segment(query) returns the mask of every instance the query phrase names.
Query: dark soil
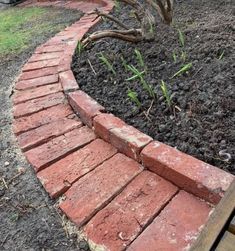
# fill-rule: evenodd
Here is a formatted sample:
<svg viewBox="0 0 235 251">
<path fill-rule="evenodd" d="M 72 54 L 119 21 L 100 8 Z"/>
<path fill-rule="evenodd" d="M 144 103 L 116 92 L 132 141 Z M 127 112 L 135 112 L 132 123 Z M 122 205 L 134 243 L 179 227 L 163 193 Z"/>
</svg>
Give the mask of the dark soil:
<svg viewBox="0 0 235 251">
<path fill-rule="evenodd" d="M 67 236 L 65 229 L 61 224 L 67 221 L 62 219 L 55 207 L 55 201 L 51 200 L 46 193 L 37 179 L 33 170 L 25 160 L 17 145 L 16 140 L 12 132 L 12 115 L 10 98 L 14 84 L 15 77 L 19 74 L 20 69 L 33 52 L 36 46 L 46 41 L 53 36 L 56 31 L 36 37 L 32 42 L 31 47 L 19 55 L 10 57 L 7 59 L 1 59 L 0 64 L 0 250 L 19 251 L 25 251 L 29 250 L 36 251 L 42 250 L 65 251 L 70 251 L 79 250 L 84 251 L 89 249 L 85 241 L 78 242 L 75 229 L 73 234 Z M 57 9 L 58 15 L 54 15 L 51 19 L 51 24 L 58 24 L 59 21 L 64 27 L 72 23 L 81 17 L 81 13 L 76 11 Z M 55 8 L 50 10 L 55 12 Z"/>
<path fill-rule="evenodd" d="M 235 174 L 234 162 L 235 158 L 235 131 L 234 127 L 235 119 L 234 80 L 235 68 L 234 40 L 235 22 L 234 16 L 235 12 L 234 1 L 224 0 L 189 0 L 185 1 L 176 1 L 173 27 L 166 26 L 159 21 L 156 30 L 156 40 L 152 42 L 144 42 L 133 44 L 108 38 L 96 42 L 80 55 L 74 55 L 73 69 L 80 87 L 100 103 L 105 106 L 107 111 L 116 115 L 155 139 L 175 147 L 182 151 L 227 171 Z M 144 59 L 147 70 L 143 77 L 153 87 L 157 97 L 151 107 L 152 99 L 144 89 L 138 80 L 132 81 L 127 81 L 133 74 L 123 67 L 121 56 L 126 60 L 127 64 L 136 66 L 139 70 L 144 71 L 139 65 L 134 51 L 135 47 L 140 51 Z M 170 110 L 160 88 L 161 79 L 165 81 L 169 94 L 173 96 Z M 115 13 L 122 21 L 131 26 L 133 21 L 127 14 L 127 7 L 121 6 L 121 11 Z M 138 93 L 138 98 L 143 106 L 139 110 L 127 96 L 128 88 Z M 98 57 L 99 51 L 103 53 L 113 65 L 116 75 L 111 72 L 103 65 Z M 193 66 L 188 72 L 173 78 L 171 78 L 183 65 L 191 62 Z M 102 23 L 93 31 L 111 28 L 116 28 L 116 24 Z M 178 30 L 179 28 L 185 35 L 185 46 L 180 46 Z M 180 56 L 183 50 L 187 56 L 185 62 Z M 177 54 L 177 60 L 173 61 L 173 53 Z M 148 110 L 148 118 L 145 116 Z"/>
</svg>

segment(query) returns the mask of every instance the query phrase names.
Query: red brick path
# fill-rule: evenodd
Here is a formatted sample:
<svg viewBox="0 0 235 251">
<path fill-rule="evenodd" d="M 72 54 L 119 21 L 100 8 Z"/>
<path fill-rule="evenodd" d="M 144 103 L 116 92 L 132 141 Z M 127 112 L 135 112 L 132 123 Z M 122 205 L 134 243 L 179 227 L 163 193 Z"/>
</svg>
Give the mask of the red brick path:
<svg viewBox="0 0 235 251">
<path fill-rule="evenodd" d="M 85 93 L 80 91 L 70 67 L 72 56 L 78 42 L 90 28 L 99 20 L 94 20 L 94 15 L 84 15 L 80 20 L 61 32 L 44 44 L 38 47 L 23 69 L 15 85 L 15 94 L 13 98 L 13 110 L 14 118 L 13 129 L 17 137 L 20 147 L 31 164 L 45 189 L 53 199 L 63 196 L 60 205 L 61 210 L 83 231 L 93 249 L 117 251 L 126 249 L 132 251 L 155 251 L 188 250 L 202 229 L 215 205 L 221 198 L 234 177 L 215 167 L 209 165 L 162 143 L 158 142 L 111 114 L 105 113 L 105 109 Z M 108 12 L 113 8 L 112 0 L 68 1 L 60 1 L 38 2 L 33 0 L 24 2 L 21 6 L 58 6 L 82 10 L 88 12 L 98 7 Z"/>
</svg>

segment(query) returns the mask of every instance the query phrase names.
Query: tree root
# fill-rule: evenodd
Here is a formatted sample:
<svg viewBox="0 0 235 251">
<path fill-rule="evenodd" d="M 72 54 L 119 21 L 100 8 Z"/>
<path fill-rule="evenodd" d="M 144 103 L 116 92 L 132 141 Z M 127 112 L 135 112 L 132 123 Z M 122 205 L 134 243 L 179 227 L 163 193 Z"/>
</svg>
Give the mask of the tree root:
<svg viewBox="0 0 235 251">
<path fill-rule="evenodd" d="M 119 39 L 129 42 L 135 43 L 139 42 L 143 40 L 143 36 L 141 34 L 139 30 L 136 30 L 132 29 L 134 30 L 109 30 L 99 31 L 92 34 L 82 41 L 84 47 L 86 47 L 90 42 L 94 41 L 107 37 Z"/>
</svg>

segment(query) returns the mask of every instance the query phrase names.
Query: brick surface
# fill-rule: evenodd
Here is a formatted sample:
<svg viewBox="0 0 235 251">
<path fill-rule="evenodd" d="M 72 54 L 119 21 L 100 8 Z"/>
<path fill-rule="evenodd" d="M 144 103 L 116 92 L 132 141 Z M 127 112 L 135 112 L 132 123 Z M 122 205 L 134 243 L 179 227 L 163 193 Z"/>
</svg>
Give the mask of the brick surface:
<svg viewBox="0 0 235 251">
<path fill-rule="evenodd" d="M 35 70 L 33 70 L 28 72 L 24 72 L 20 75 L 19 79 L 20 81 L 23 80 L 32 79 L 41 77 L 50 75 L 54 75 L 57 74 L 58 70 L 57 72 L 57 67 L 50 67 L 41 69 Z"/>
<path fill-rule="evenodd" d="M 65 47 L 65 45 L 63 44 L 55 46 L 53 45 L 46 46 L 44 45 L 39 47 L 35 50 L 35 54 L 40 53 L 38 54 L 44 53 L 59 52 L 63 52 Z"/>
<path fill-rule="evenodd" d="M 69 105 L 65 104 L 61 104 L 33 114 L 32 115 L 20 118 L 14 120 L 13 125 L 13 130 L 16 135 L 18 135 L 23 132 L 27 131 L 52 122 L 65 117 L 73 113 Z"/>
<path fill-rule="evenodd" d="M 103 162 L 111 157 L 118 152 L 117 150 L 109 144 L 105 142 L 100 139 L 97 139 L 81 149 L 71 154 L 60 160 L 43 170 L 38 173 L 37 175 L 46 190 L 53 199 L 61 195 L 76 181 L 87 173 L 95 168 Z"/>
<path fill-rule="evenodd" d="M 50 59 L 36 62 L 29 62 L 26 64 L 25 65 L 22 70 L 24 71 L 22 72 L 24 72 L 40 69 L 48 67 L 57 66 L 59 65 L 60 59 L 58 58 L 54 59 Z"/>
<path fill-rule="evenodd" d="M 60 58 L 63 54 L 63 52 L 51 52 L 51 53 L 35 54 L 34 53 L 28 61 L 29 62 L 34 62 L 46 60 Z"/>
<path fill-rule="evenodd" d="M 171 181 L 178 186 L 184 188 L 185 190 L 190 192 L 213 203 L 218 203 L 221 198 L 231 183 L 234 178 L 234 176 L 222 170 L 192 157 L 164 144 L 155 141 L 145 147 L 141 154 L 141 158 L 144 166 L 163 177 Z"/>
<path fill-rule="evenodd" d="M 13 101 L 14 104 L 22 103 L 23 102 L 37 98 L 62 91 L 62 89 L 61 84 L 57 83 L 58 84 L 53 84 L 39 87 L 27 90 L 22 91 L 18 91 L 14 94 Z"/>
<path fill-rule="evenodd" d="M 110 130 L 110 140 L 111 144 L 118 148 L 119 151 L 134 159 L 138 161 L 140 160 L 139 158 L 140 152 L 144 147 L 152 141 L 152 138 L 136 129 L 134 127 L 126 125 L 126 126 L 117 127 Z"/>
<path fill-rule="evenodd" d="M 77 90 L 79 88 L 78 85 L 78 84 L 74 76 L 72 71 L 70 69 L 69 71 L 61 72 L 59 75 L 62 86 L 64 91 L 67 92 Z"/>
<path fill-rule="evenodd" d="M 103 139 L 107 141 L 108 142 L 110 142 L 110 130 L 114 128 L 121 128 L 121 127 L 126 125 L 124 121 L 115 116 L 111 114 L 101 114 L 97 116 L 96 116 L 93 121 L 95 133 Z"/>
<path fill-rule="evenodd" d="M 85 228 L 85 234 L 92 242 L 102 246 L 109 250 L 116 251 L 123 250 L 130 242 L 134 240 L 147 224 L 152 221 L 155 216 L 175 194 L 178 188 L 153 173 L 145 171 L 139 175 L 109 204 L 104 209 L 97 213 L 95 217 L 89 222 Z"/>
<path fill-rule="evenodd" d="M 146 229 L 131 245 L 127 250 L 130 251 L 141 251 L 145 250 L 152 251 L 157 251 L 162 250 L 171 251 L 188 250 L 199 234 L 205 224 L 212 209 L 204 202 L 193 196 L 183 191 L 176 195 L 173 199 L 153 222 Z"/>
<path fill-rule="evenodd" d="M 49 139 L 54 138 L 61 135 L 74 129 L 82 126 L 82 125 L 81 121 L 72 119 L 64 118 L 53 122 L 49 124 L 44 125 L 33 130 L 23 133 L 17 137 L 20 147 L 23 151 L 29 150 L 31 148 L 39 145 L 48 141 Z"/>
<path fill-rule="evenodd" d="M 69 94 L 68 96 L 69 102 L 72 107 L 77 114 L 79 114 L 79 116 L 85 124 L 86 124 L 90 127 L 92 127 L 92 122 L 93 118 L 97 115 L 101 113 L 100 112 L 104 110 L 105 109 L 94 100 L 92 98 L 82 91 L 76 91 L 74 92 Z"/>
<path fill-rule="evenodd" d="M 23 90 L 33 88 L 40 86 L 56 83 L 58 83 L 59 79 L 58 75 L 56 74 L 54 75 L 50 75 L 37 78 L 27 80 L 23 80 L 16 83 L 15 88 L 18 90 Z"/>
<path fill-rule="evenodd" d="M 20 118 L 18 117 L 26 116 L 31 114 L 53 106 L 57 105 L 66 101 L 64 94 L 61 92 L 57 93 L 56 93 L 48 95 L 44 97 L 42 97 L 22 103 L 15 105 L 13 109 L 13 113 L 15 118 Z"/>
<path fill-rule="evenodd" d="M 58 72 L 62 72 L 66 71 L 71 70 L 72 56 L 76 47 L 77 46 L 71 46 L 71 49 L 67 48 L 63 58 L 62 57 L 58 66 Z M 72 55 L 70 56 L 67 55 Z"/>
<path fill-rule="evenodd" d="M 66 199 L 60 204 L 60 207 L 69 218 L 79 226 L 80 226 L 87 222 L 94 214 L 102 208 L 119 193 L 122 188 L 129 182 L 139 173 L 142 171 L 142 167 L 138 163 L 127 157 L 121 154 L 117 154 L 90 173 L 86 175 L 75 183 L 73 185 L 65 194 Z"/>
<path fill-rule="evenodd" d="M 70 153 L 80 148 L 94 140 L 95 138 L 93 131 L 86 127 L 80 127 L 82 128 L 72 130 L 72 131 L 60 136 L 53 139 L 47 143 L 25 152 L 25 155 L 30 163 L 34 168 L 36 172 L 37 172 L 48 166 L 58 160 L 64 157 Z"/>
</svg>

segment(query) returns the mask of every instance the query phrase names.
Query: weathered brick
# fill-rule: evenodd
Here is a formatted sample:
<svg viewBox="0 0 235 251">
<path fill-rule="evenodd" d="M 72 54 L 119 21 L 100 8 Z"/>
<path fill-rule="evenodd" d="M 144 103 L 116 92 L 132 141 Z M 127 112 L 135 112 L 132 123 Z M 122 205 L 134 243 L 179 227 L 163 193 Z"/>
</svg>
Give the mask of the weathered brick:
<svg viewBox="0 0 235 251">
<path fill-rule="evenodd" d="M 22 103 L 18 104 L 13 107 L 14 112 L 13 113 L 15 118 L 19 118 L 20 117 L 29 115 L 33 113 L 37 112 L 55 105 L 57 105 L 66 101 L 64 94 L 61 92 L 57 93 L 56 93 L 48 95 L 44 97 L 42 97 Z"/>
<path fill-rule="evenodd" d="M 121 191 L 136 175 L 142 171 L 142 167 L 138 163 L 127 157 L 121 154 L 116 154 L 116 155 L 76 182 L 65 194 L 65 199 L 60 205 L 60 207 L 69 218 L 75 223 L 79 226 L 81 226 L 89 220 L 95 213 L 101 209 Z"/>
<path fill-rule="evenodd" d="M 23 90 L 37 87 L 50 84 L 57 83 L 58 83 L 59 79 L 58 75 L 56 74 L 54 75 L 50 75 L 37 78 L 27 80 L 23 80 L 16 83 L 15 88 L 15 89 L 19 90 Z"/>
<path fill-rule="evenodd" d="M 74 76 L 72 71 L 70 69 L 69 71 L 61 72 L 59 75 L 62 86 L 64 91 L 67 92 L 77 90 L 79 88 L 78 85 L 78 84 Z"/>
<path fill-rule="evenodd" d="M 175 194 L 179 190 L 175 186 L 153 173 L 145 171 L 139 175 L 109 204 L 102 210 L 95 215 L 87 225 L 84 232 L 88 238 L 94 243 L 102 246 L 109 250 L 115 251 L 124 250 L 128 244 L 132 242 L 149 222 L 151 222 L 155 216 Z"/>
<path fill-rule="evenodd" d="M 43 45 L 39 47 L 35 50 L 35 54 L 47 53 L 56 52 L 63 52 L 66 45 L 62 44 L 60 45 L 55 45 L 57 46 L 51 45 L 47 46 Z"/>
<path fill-rule="evenodd" d="M 44 68 L 49 67 L 58 66 L 60 61 L 60 58 L 55 58 L 57 59 L 51 59 L 35 62 L 30 62 L 26 63 L 22 70 L 23 72 L 27 72 L 30 71 Z"/>
<path fill-rule="evenodd" d="M 62 72 L 66 71 L 71 70 L 72 56 L 76 47 L 74 45 L 74 49 L 73 47 L 69 47 L 72 49 L 67 48 L 63 58 L 61 59 L 57 69 L 58 69 L 58 72 Z"/>
<path fill-rule="evenodd" d="M 35 54 L 34 53 L 28 61 L 29 62 L 34 62 L 46 60 L 60 58 L 63 54 L 63 52 L 51 52 L 51 53 Z"/>
<path fill-rule="evenodd" d="M 30 150 L 24 153 L 30 163 L 34 168 L 36 172 L 37 172 L 48 166 L 58 160 L 89 143 L 96 138 L 92 130 L 86 127 L 81 127 L 81 128 L 73 130 L 61 136 L 57 137 L 42 145 Z"/>
<path fill-rule="evenodd" d="M 145 167 L 149 168 L 151 170 L 161 176 L 171 181 L 178 186 L 202 198 L 213 203 L 218 203 L 221 198 L 231 183 L 234 178 L 234 176 L 220 169 L 205 163 L 199 160 L 181 152 L 176 149 L 156 141 L 145 147 L 141 154 L 141 159 Z"/>
<path fill-rule="evenodd" d="M 51 139 L 61 135 L 76 128 L 81 127 L 82 125 L 81 121 L 72 119 L 64 118 L 59 120 L 58 120 L 48 124 L 42 126 L 30 131 L 23 133 L 17 137 L 20 147 L 23 151 L 26 151 L 33 147 L 37 146 L 46 142 Z"/>
<path fill-rule="evenodd" d="M 56 83 L 58 84 L 54 84 L 43 86 L 41 86 L 36 88 L 20 91 L 15 92 L 14 96 L 13 97 L 13 103 L 16 104 L 20 103 L 37 98 L 62 91 L 62 88 L 60 83 Z"/>
<path fill-rule="evenodd" d="M 205 224 L 212 209 L 209 205 L 190 194 L 182 191 L 172 199 L 172 200 L 164 209 L 155 219 L 146 229 L 131 245 L 127 250 L 130 251 L 138 251 L 149 250 L 147 251 L 166 250 L 176 251 L 183 250 L 188 250 L 199 234 Z"/>
<path fill-rule="evenodd" d="M 97 139 L 81 149 L 71 154 L 60 160 L 43 170 L 38 173 L 37 175 L 46 190 L 52 198 L 56 198 L 66 191 L 72 184 L 87 173 L 89 172 L 117 153 L 117 150 L 109 144 L 99 139 Z"/>
<path fill-rule="evenodd" d="M 75 112 L 79 114 L 79 116 L 85 124 L 86 124 L 90 127 L 92 127 L 92 121 L 95 116 L 99 114 L 102 110 L 103 112 L 105 108 L 99 104 L 93 99 L 85 93 L 82 91 L 76 91 L 74 92 L 69 94 L 68 97 L 70 105 L 71 105 Z"/>
<path fill-rule="evenodd" d="M 112 114 L 101 114 L 97 116 L 96 116 L 93 121 L 95 133 L 100 137 L 108 142 L 110 142 L 110 130 L 114 128 L 121 128 L 121 127 L 126 125 L 125 122 Z"/>
<path fill-rule="evenodd" d="M 20 75 L 19 79 L 20 81 L 23 80 L 32 79 L 41 77 L 50 75 L 54 75 L 58 73 L 57 68 L 58 67 L 50 67 L 46 68 L 40 69 L 30 71 L 28 72 L 24 72 Z"/>
<path fill-rule="evenodd" d="M 131 126 L 126 125 L 126 126 L 117 127 L 110 130 L 110 140 L 111 144 L 118 148 L 119 151 L 134 159 L 138 161 L 140 160 L 139 158 L 140 152 L 144 147 L 152 141 L 152 138 L 145 134 L 141 132 L 135 128 Z"/>
<path fill-rule="evenodd" d="M 20 118 L 14 120 L 13 125 L 13 130 L 16 135 L 20 135 L 19 134 L 38 127 L 52 122 L 65 117 L 73 113 L 69 105 L 65 104 L 61 104 L 49 108 L 45 110 L 32 114 L 32 115 Z"/>
</svg>

